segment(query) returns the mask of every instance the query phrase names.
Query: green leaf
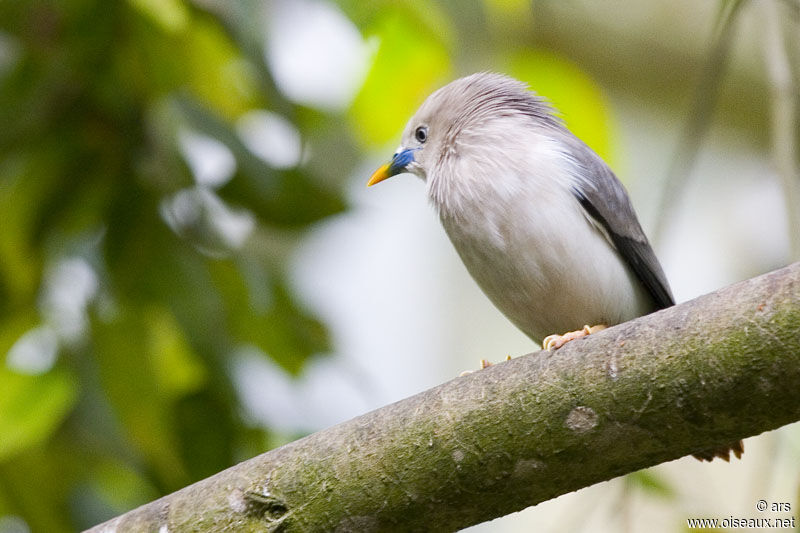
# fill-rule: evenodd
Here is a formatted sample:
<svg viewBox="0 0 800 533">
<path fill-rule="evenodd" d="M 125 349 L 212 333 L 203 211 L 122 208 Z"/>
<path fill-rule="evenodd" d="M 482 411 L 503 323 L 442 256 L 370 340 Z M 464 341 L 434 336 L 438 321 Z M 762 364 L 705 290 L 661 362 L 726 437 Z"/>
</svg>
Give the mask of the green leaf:
<svg viewBox="0 0 800 533">
<path fill-rule="evenodd" d="M 40 320 L 36 309 L 31 305 L 30 307 L 17 309 L 14 314 L 4 319 L 0 324 L 0 357 L 0 364 L 4 361 L 11 347 L 27 332 L 40 324 Z"/>
<path fill-rule="evenodd" d="M 292 169 L 278 172 L 272 187 L 267 187 L 257 173 L 251 173 L 247 167 L 220 190 L 222 197 L 232 202 L 252 209 L 263 222 L 284 227 L 295 227 L 308 225 L 345 210 L 347 206 L 340 194 L 323 187 L 302 169 Z"/>
<path fill-rule="evenodd" d="M 135 310 L 119 306 L 115 316 L 104 321 L 94 320 L 93 325 L 95 344 L 95 354 L 104 390 L 132 442 L 156 470 L 167 487 L 176 489 L 186 484 L 189 480 L 178 452 L 178 441 L 174 426 L 169 395 L 160 386 L 157 373 L 147 352 L 147 341 L 148 329 L 141 309 Z"/>
<path fill-rule="evenodd" d="M 0 234 L 0 278 L 9 295 L 10 303 L 17 303 L 31 299 L 37 287 L 41 269 L 39 250 L 35 241 L 35 233 L 42 214 L 42 207 L 50 201 L 52 191 L 56 186 L 59 173 L 60 155 L 44 150 L 26 154 L 16 154 L 0 163 L 0 211 L 3 215 L 2 230 Z"/>
<path fill-rule="evenodd" d="M 608 103 L 600 87 L 584 72 L 576 65 L 558 54 L 542 50 L 525 49 L 510 56 L 505 62 L 506 71 L 511 75 L 529 84 L 531 89 L 552 103 L 570 130 L 594 150 L 608 163 L 612 154 L 610 133 L 612 124 Z"/>
<path fill-rule="evenodd" d="M 501 12 L 506 15 L 521 17 L 525 16 L 530 11 L 531 7 L 529 0 L 483 0 L 487 10 Z"/>
<path fill-rule="evenodd" d="M 236 46 L 218 23 L 209 19 L 197 18 L 192 25 L 184 46 L 189 69 L 189 87 L 194 96 L 212 111 L 229 120 L 235 120 L 243 113 L 261 104 L 252 69 Z"/>
<path fill-rule="evenodd" d="M 455 29 L 445 7 L 439 3 L 423 3 L 413 0 L 377 0 L 369 2 L 365 2 L 358 0 L 338 0 L 337 4 L 352 21 L 367 35 L 372 35 L 379 31 L 380 27 L 387 16 L 399 15 L 409 20 L 413 21 L 413 25 L 426 34 L 432 39 L 447 44 L 448 49 L 452 49 L 454 40 Z"/>
<path fill-rule="evenodd" d="M 0 366 L 0 461 L 5 461 L 24 450 L 45 441 L 56 429 L 73 407 L 77 398 L 77 385 L 72 374 L 62 370 L 56 370 L 40 375 L 20 375 Z"/>
<path fill-rule="evenodd" d="M 257 291 L 248 287 L 248 282 L 234 263 L 217 261 L 211 267 L 217 286 L 225 301 L 226 313 L 230 320 L 231 334 L 237 343 L 255 345 L 289 372 L 296 375 L 301 371 L 306 361 L 313 355 L 331 351 L 331 346 L 327 331 L 323 324 L 298 306 L 283 280 L 272 278 L 270 282 L 270 295 L 266 306 L 250 297 Z"/>
<path fill-rule="evenodd" d="M 225 144 L 235 156 L 238 170 L 233 178 L 219 190 L 221 196 L 235 204 L 249 208 L 264 222 L 276 225 L 293 227 L 306 225 L 341 211 L 346 207 L 344 201 L 338 193 L 325 189 L 301 169 L 281 171 L 274 169 L 250 152 L 228 124 L 192 99 L 183 97 L 175 101 L 191 126 Z"/>
<path fill-rule="evenodd" d="M 187 8 L 181 0 L 128 0 L 132 5 L 154 21 L 165 31 L 172 33 L 179 32 L 185 30 L 188 25 L 190 17 Z"/>
<path fill-rule="evenodd" d="M 146 348 L 158 387 L 165 395 L 177 397 L 199 390 L 207 380 L 207 371 L 202 362 L 192 349 L 181 328 L 171 313 L 164 307 L 152 305 L 142 311 L 142 318 L 147 334 L 147 344 Z"/>
<path fill-rule="evenodd" d="M 182 455 L 193 480 L 199 480 L 214 474 L 228 467 L 238 459 L 235 455 L 236 442 L 230 436 L 238 434 L 242 431 L 235 419 L 237 412 L 232 408 L 230 400 L 212 389 L 205 389 L 195 394 L 185 396 L 178 401 L 176 407 L 176 422 L 181 440 Z M 263 452 L 263 447 L 255 453 Z"/>
<path fill-rule="evenodd" d="M 11 460 L 0 463 L 0 514 L 5 514 L 2 509 L 5 503 L 10 514 L 22 517 L 32 532 L 70 533 L 84 528 L 76 528 L 70 516 L 69 509 L 70 492 L 76 479 L 74 456 L 80 454 L 65 455 L 60 452 L 63 432 L 59 431 L 58 438 L 50 439 L 46 445 L 38 445 L 18 454 Z"/>
<path fill-rule="evenodd" d="M 653 496 L 665 499 L 671 499 L 675 497 L 675 489 L 660 475 L 652 469 L 647 470 L 641 470 L 630 474 L 625 477 L 626 484 L 630 487 L 642 490 Z"/>
<path fill-rule="evenodd" d="M 112 516 L 124 512 L 155 499 L 159 496 L 158 491 L 140 473 L 124 463 L 105 458 L 93 464 L 90 474 L 93 490 L 112 512 Z"/>
<path fill-rule="evenodd" d="M 444 43 L 415 18 L 404 11 L 392 11 L 386 13 L 375 27 L 380 43 L 373 65 L 361 90 L 354 102 L 350 112 L 354 130 L 366 146 L 382 146 L 397 136 L 409 118 L 430 92 L 446 81 L 450 74 L 450 61 Z"/>
</svg>

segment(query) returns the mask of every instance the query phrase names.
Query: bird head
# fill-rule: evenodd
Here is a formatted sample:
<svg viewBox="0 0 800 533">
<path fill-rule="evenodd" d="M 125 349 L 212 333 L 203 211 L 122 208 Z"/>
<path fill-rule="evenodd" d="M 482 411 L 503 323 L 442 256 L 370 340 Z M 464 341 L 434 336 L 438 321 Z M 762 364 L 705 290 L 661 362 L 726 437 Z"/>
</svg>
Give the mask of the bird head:
<svg viewBox="0 0 800 533">
<path fill-rule="evenodd" d="M 367 185 L 372 186 L 395 175 L 403 173 L 412 173 L 425 180 L 427 176 L 426 172 L 430 160 L 440 149 L 443 134 L 446 125 L 442 122 L 440 105 L 436 105 L 435 92 L 420 108 L 408 122 L 403 133 L 401 144 L 395 152 L 391 160 L 377 169 L 370 178 Z"/>
<path fill-rule="evenodd" d="M 521 119 L 539 126 L 560 128 L 560 122 L 553 116 L 551 107 L 528 90 L 525 84 L 506 76 L 490 73 L 478 73 L 454 81 L 431 94 L 407 124 L 403 134 L 401 144 L 390 161 L 379 168 L 372 174 L 367 185 L 372 186 L 395 175 L 408 172 L 426 180 L 436 164 L 445 160 L 448 155 L 459 156 L 459 143 L 470 148 L 470 155 L 477 156 L 476 150 L 483 148 L 491 149 L 491 137 L 513 135 L 513 124 L 509 118 Z"/>
</svg>

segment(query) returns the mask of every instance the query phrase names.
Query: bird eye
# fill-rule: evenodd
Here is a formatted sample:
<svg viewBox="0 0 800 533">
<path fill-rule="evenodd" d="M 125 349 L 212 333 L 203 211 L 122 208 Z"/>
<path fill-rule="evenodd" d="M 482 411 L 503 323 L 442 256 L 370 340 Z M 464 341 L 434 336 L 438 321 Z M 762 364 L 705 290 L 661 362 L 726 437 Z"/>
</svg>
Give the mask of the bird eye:
<svg viewBox="0 0 800 533">
<path fill-rule="evenodd" d="M 419 126 L 415 131 L 415 138 L 418 142 L 423 143 L 425 143 L 427 139 L 428 135 L 428 131 L 427 127 L 423 126 Z"/>
</svg>

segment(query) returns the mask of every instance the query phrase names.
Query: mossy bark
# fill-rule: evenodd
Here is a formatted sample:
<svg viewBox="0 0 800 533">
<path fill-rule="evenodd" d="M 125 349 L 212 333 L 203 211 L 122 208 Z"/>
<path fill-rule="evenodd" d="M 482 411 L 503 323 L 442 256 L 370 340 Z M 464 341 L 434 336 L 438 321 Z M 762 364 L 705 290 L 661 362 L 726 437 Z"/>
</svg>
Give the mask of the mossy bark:
<svg viewBox="0 0 800 533">
<path fill-rule="evenodd" d="M 711 449 L 800 419 L 800 262 L 790 266 L 645 317 L 606 330 L 552 352 L 536 352 L 448 382 L 437 387 L 270 451 L 94 528 L 92 531 L 343 531 L 448 531 L 495 518 L 595 483 L 696 452 Z"/>
</svg>

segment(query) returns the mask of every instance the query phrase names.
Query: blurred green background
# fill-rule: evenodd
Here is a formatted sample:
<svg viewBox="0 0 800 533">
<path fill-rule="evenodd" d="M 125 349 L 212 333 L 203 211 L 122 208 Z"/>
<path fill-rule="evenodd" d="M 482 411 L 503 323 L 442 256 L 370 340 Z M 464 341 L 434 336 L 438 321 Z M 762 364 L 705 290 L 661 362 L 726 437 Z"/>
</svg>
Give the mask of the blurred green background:
<svg viewBox="0 0 800 533">
<path fill-rule="evenodd" d="M 304 434 L 452 377 L 480 356 L 496 360 L 534 348 L 501 328 L 489 344 L 468 343 L 461 334 L 491 306 L 459 299 L 470 283 L 450 253 L 439 263 L 435 251 L 449 247 L 437 231 L 418 183 L 387 185 L 366 201 L 362 189 L 370 169 L 391 154 L 406 120 L 429 92 L 454 78 L 483 69 L 516 75 L 553 102 L 570 128 L 619 170 L 660 250 L 680 300 L 798 259 L 798 101 L 800 2 L 793 0 L 694 2 L 471 0 L 410 1 L 222 0 L 6 0 L 0 3 L 0 405 L 0 533 L 55 532 L 81 530 Z M 593 491 L 585 513 L 559 511 L 495 523 L 486 531 L 574 530 L 636 530 L 640 520 L 661 519 L 658 531 L 685 531 L 692 481 L 721 466 L 693 467 L 688 479 L 652 469 Z M 749 481 L 797 503 L 798 441 L 795 430 L 782 441 L 771 441 L 763 457 L 747 450 L 762 475 Z M 405 374 L 369 364 L 386 356 L 402 369 L 402 357 L 380 352 L 402 336 L 404 323 L 429 351 L 446 356 L 443 364 L 425 358 Z M 706 515 L 751 514 L 751 494 L 733 491 L 734 505 L 705 504 Z M 356 399 L 331 415 L 312 414 L 338 394 L 323 387 L 340 380 Z M 441 326 L 408 322 L 416 306 L 440 320 L 449 302 L 467 315 Z M 381 283 L 411 290 L 418 298 L 401 304 Z M 712 248 L 687 236 L 699 227 L 711 228 L 704 239 L 730 243 Z M 705 271 L 686 259 L 713 253 Z M 348 285 L 345 270 L 367 281 Z M 684 204 L 699 206 L 694 215 L 681 215 Z M 431 247 L 413 248 L 417 236 Z M 470 357 L 448 360 L 453 351 Z"/>
</svg>

